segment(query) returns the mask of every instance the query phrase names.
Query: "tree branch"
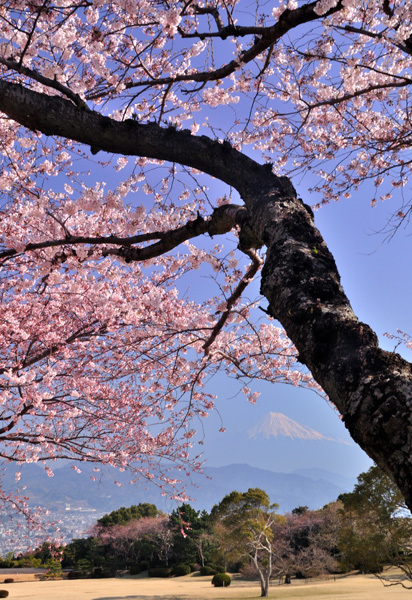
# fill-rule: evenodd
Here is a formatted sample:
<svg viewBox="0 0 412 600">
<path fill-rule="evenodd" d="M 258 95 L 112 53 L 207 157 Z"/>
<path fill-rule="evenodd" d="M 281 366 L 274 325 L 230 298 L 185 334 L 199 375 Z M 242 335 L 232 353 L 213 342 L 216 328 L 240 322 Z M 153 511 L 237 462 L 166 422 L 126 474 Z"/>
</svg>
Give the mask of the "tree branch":
<svg viewBox="0 0 412 600">
<path fill-rule="evenodd" d="M 252 260 L 252 262 L 244 276 L 226 302 L 226 308 L 215 325 L 210 336 L 203 346 L 205 357 L 209 354 L 210 347 L 213 343 L 224 326 L 234 306 L 239 299 L 246 288 L 253 279 L 256 274 L 264 262 L 254 249 L 249 249 L 248 251 L 244 251 Z"/>
<path fill-rule="evenodd" d="M 371 85 L 365 88 L 360 89 L 355 92 L 345 94 L 339 97 L 321 101 L 311 104 L 307 107 L 309 110 L 323 106 L 327 106 L 328 105 L 333 106 L 365 95 L 378 90 L 406 87 L 412 85 L 412 79 L 406 78 L 406 77 L 402 79 L 401 77 L 402 81 L 397 81 L 386 83 Z"/>
<path fill-rule="evenodd" d="M 8 68 L 26 76 L 40 83 L 45 86 L 60 92 L 64 96 L 73 101 L 74 104 L 80 108 L 88 109 L 84 100 L 79 95 L 75 93 L 66 86 L 59 82 L 55 79 L 51 79 L 42 75 L 37 71 L 23 66 L 19 61 L 19 63 L 11 59 L 7 59 L 0 56 L 0 64 L 2 64 Z"/>
<path fill-rule="evenodd" d="M 6 260 L 26 252 L 39 250 L 45 248 L 89 244 L 94 246 L 105 245 L 112 245 L 121 246 L 121 248 L 103 248 L 102 256 L 119 256 L 127 262 L 148 260 L 162 255 L 188 240 L 207 233 L 211 236 L 227 233 L 237 225 L 244 221 L 247 210 L 244 206 L 236 205 L 224 205 L 215 209 L 211 216 L 204 218 L 199 215 L 197 218 L 176 229 L 163 232 L 160 231 L 132 236 L 124 238 L 113 235 L 107 236 L 76 236 L 67 231 L 65 238 L 33 243 L 28 243 L 23 250 L 18 252 L 14 249 L 10 249 L 0 252 L 0 260 Z M 150 241 L 156 239 L 160 239 L 157 243 L 137 249 L 134 244 Z"/>
<path fill-rule="evenodd" d="M 338 26 L 335 28 L 346 31 L 354 33 L 375 39 L 382 39 L 383 35 L 380 33 L 371 32 L 362 28 L 358 28 L 350 25 L 344 26 Z M 404 44 L 398 43 L 394 41 L 389 38 L 385 37 L 385 42 L 391 42 L 393 45 L 409 55 L 412 55 L 412 48 L 410 45 L 410 37 L 405 41 L 409 44 Z"/>
<path fill-rule="evenodd" d="M 218 37 L 225 39 L 230 36 L 239 37 L 251 34 L 256 36 L 255 41 L 249 49 L 242 52 L 238 57 L 227 64 L 212 71 L 198 72 L 190 74 L 182 74 L 177 76 L 142 80 L 126 83 L 126 89 L 131 89 L 139 87 L 148 87 L 172 84 L 178 82 L 185 82 L 204 83 L 226 78 L 237 70 L 241 64 L 247 64 L 271 47 L 288 32 L 298 26 L 327 17 L 342 9 L 342 0 L 339 0 L 338 4 L 321 17 L 314 11 L 318 0 L 292 10 L 286 9 L 281 15 L 277 23 L 270 27 L 257 27 L 228 25 L 214 34 L 182 34 L 182 37 L 198 37 L 202 39 L 209 37 Z"/>
<path fill-rule="evenodd" d="M 173 128 L 163 128 L 154 123 L 142 125 L 131 119 L 121 122 L 111 119 L 93 111 L 82 110 L 63 98 L 56 96 L 48 96 L 26 88 L 22 85 L 0 80 L 0 110 L 22 125 L 32 130 L 38 130 L 47 135 L 55 135 L 74 140 L 94 148 L 117 154 L 136 156 L 143 156 L 180 163 L 207 173 L 240 190 L 248 186 L 248 177 L 244 174 L 252 168 L 260 170 L 261 166 L 226 143 L 218 143 L 205 136 L 192 136 L 188 130 L 177 131 Z"/>
</svg>

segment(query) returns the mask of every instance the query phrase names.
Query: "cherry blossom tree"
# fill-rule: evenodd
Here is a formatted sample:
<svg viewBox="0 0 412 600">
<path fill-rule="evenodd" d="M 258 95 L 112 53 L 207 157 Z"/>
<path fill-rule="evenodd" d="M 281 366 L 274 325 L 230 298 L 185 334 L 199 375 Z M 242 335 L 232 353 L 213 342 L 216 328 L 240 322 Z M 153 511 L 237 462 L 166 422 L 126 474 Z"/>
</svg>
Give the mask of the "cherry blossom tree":
<svg viewBox="0 0 412 600">
<path fill-rule="evenodd" d="M 339 502 L 325 506 L 322 510 L 315 511 L 306 510 L 302 512 L 293 511 L 273 525 L 274 533 L 273 554 L 274 572 L 279 576 L 299 573 L 303 577 L 312 577 L 337 571 L 337 562 L 333 555 L 336 554 L 340 525 L 339 510 Z"/>
<path fill-rule="evenodd" d="M 336 551 L 340 522 L 337 506 L 331 504 L 318 511 L 311 511 L 307 508 L 302 512 L 292 511 L 292 514 L 279 515 L 272 519 L 270 524 L 271 534 L 266 536 L 265 544 L 260 543 L 259 551 L 250 562 L 242 567 L 242 573 L 248 576 L 256 574 L 258 566 L 263 573 L 266 569 L 266 585 L 261 589 L 267 593 L 270 579 L 281 579 L 290 584 L 292 576 L 311 577 L 336 571 L 337 563 L 333 556 L 334 551 Z"/>
<path fill-rule="evenodd" d="M 167 564 L 172 544 L 172 534 L 169 529 L 169 518 L 166 514 L 156 517 L 143 517 L 137 520 L 132 520 L 124 524 L 118 524 L 105 527 L 97 525 L 90 532 L 92 536 L 101 540 L 102 544 L 109 547 L 111 555 L 118 557 L 123 563 L 127 565 L 134 561 L 140 560 L 138 542 L 144 541 L 149 543 L 153 546 L 152 552 L 157 554 L 160 560 L 164 560 Z"/>
<path fill-rule="evenodd" d="M 64 458 L 115 465 L 166 486 L 178 483 L 166 465 L 175 464 L 184 472 L 198 467 L 199 459 L 189 454 L 195 419 L 207 415 L 216 400 L 205 390 L 205 382 L 220 369 L 240 381 L 248 400 L 256 401 L 253 379 L 321 387 L 336 407 L 355 441 L 382 467 L 391 471 L 411 508 L 411 366 L 397 354 L 380 350 L 375 332 L 357 319 L 341 286 L 336 264 L 314 223 L 312 209 L 298 197 L 289 177 L 311 173 L 319 204 L 350 195 L 368 180 L 376 187 L 375 199 L 396 196 L 391 225 L 394 229 L 409 216 L 411 207 L 399 191 L 407 184 L 410 165 L 411 4 L 400 0 L 352 0 L 280 1 L 252 6 L 239 0 L 161 0 L 155 3 L 147 0 L 5 0 L 0 8 L 1 214 L 1 453 L 4 461 L 31 462 Z M 260 322 L 244 290 L 259 273 L 268 318 Z M 190 297 L 189 281 L 197 272 L 212 283 Z"/>
</svg>

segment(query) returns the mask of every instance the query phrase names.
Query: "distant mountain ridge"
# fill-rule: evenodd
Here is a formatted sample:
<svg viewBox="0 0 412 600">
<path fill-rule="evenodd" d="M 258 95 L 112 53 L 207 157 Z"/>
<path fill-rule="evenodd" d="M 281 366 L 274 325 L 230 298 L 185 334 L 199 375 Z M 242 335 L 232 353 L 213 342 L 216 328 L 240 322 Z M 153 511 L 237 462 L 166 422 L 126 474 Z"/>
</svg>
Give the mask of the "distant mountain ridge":
<svg viewBox="0 0 412 600">
<path fill-rule="evenodd" d="M 320 480 L 327 481 L 336 485 L 346 491 L 351 491 L 356 483 L 357 479 L 356 477 L 347 477 L 340 474 L 329 471 L 324 469 L 318 468 L 301 468 L 301 469 L 292 470 L 291 474 L 304 476 L 316 481 Z"/>
<path fill-rule="evenodd" d="M 153 503 L 166 512 L 170 512 L 176 505 L 161 495 L 161 491 L 153 485 L 140 484 L 128 485 L 130 475 L 112 470 L 102 474 L 98 482 L 91 481 L 90 476 L 95 474 L 92 470 L 94 465 L 85 464 L 81 467 L 83 472 L 80 476 L 68 465 L 55 469 L 51 479 L 39 465 L 23 465 L 21 484 L 26 486 L 25 492 L 31 499 L 31 503 L 53 510 L 64 510 L 67 504 L 73 507 L 95 508 L 100 511 L 110 512 L 120 507 L 145 502 Z M 192 478 L 195 487 L 188 490 L 189 495 L 197 499 L 190 502 L 194 508 L 209 510 L 227 494 L 234 490 L 245 491 L 251 487 L 258 487 L 266 491 L 273 502 L 279 504 L 279 512 L 287 512 L 298 506 L 305 505 L 312 509 L 317 509 L 336 499 L 339 494 L 352 489 L 321 478 L 316 480 L 298 473 L 279 473 L 254 467 L 247 464 L 233 464 L 220 467 L 204 467 L 204 475 L 196 474 Z M 8 469 L 5 482 L 5 488 L 13 489 L 17 487 L 12 470 Z M 115 479 L 122 483 L 121 488 L 114 484 Z"/>
<path fill-rule="evenodd" d="M 310 478 L 298 474 L 280 473 L 257 468 L 246 464 L 234 464 L 217 468 L 209 467 L 204 469 L 205 473 L 212 478 L 213 492 L 208 495 L 205 490 L 202 490 L 202 502 L 209 505 L 215 495 L 219 496 L 218 501 L 225 495 L 235 489 L 239 491 L 245 491 L 250 487 L 258 487 L 267 492 L 271 500 L 279 505 L 279 512 L 288 512 L 299 506 L 305 505 L 312 509 L 317 509 L 332 501 L 336 500 L 337 496 L 347 490 L 331 482 L 320 479 L 316 481 Z"/>
</svg>

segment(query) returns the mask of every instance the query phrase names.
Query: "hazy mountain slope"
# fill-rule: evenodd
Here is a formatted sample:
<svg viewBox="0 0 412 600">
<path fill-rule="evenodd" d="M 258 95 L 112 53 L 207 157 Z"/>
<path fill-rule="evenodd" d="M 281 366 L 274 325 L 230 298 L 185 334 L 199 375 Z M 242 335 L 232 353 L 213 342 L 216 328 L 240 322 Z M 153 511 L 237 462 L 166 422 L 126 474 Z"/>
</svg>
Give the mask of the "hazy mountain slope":
<svg viewBox="0 0 412 600">
<path fill-rule="evenodd" d="M 352 490 L 356 482 L 357 477 L 346 477 L 338 473 L 332 472 L 328 470 L 319 468 L 302 468 L 293 470 L 290 474 L 296 475 L 300 475 L 304 477 L 307 477 L 315 481 L 322 480 L 327 481 L 336 485 L 337 486 L 346 490 Z"/>
<path fill-rule="evenodd" d="M 31 497 L 33 504 L 38 504 L 46 508 L 64 509 L 66 503 L 75 506 L 82 506 L 107 511 L 141 502 L 150 502 L 156 504 L 162 510 L 170 511 L 176 506 L 161 495 L 161 491 L 154 486 L 141 484 L 129 485 L 130 476 L 126 473 L 120 473 L 110 470 L 98 476 L 99 480 L 95 482 L 91 481 L 93 465 L 82 465 L 82 474 L 78 474 L 68 465 L 54 470 L 54 477 L 49 477 L 41 467 L 34 465 L 24 465 L 22 469 L 22 484 L 26 485 L 25 493 Z M 192 479 L 197 487 L 188 491 L 195 500 L 190 502 L 195 508 L 209 510 L 227 494 L 234 490 L 245 491 L 250 487 L 260 487 L 268 493 L 272 502 L 279 503 L 281 512 L 289 511 L 299 505 L 307 505 L 314 510 L 335 499 L 341 493 L 348 490 L 328 481 L 316 480 L 297 474 L 278 473 L 253 467 L 246 464 L 234 464 L 222 467 L 206 467 L 203 475 L 196 474 Z M 15 489 L 14 476 L 10 468 L 7 477 L 9 489 Z M 122 483 L 121 487 L 114 484 L 115 478 Z"/>
<path fill-rule="evenodd" d="M 250 487 L 258 487 L 266 491 L 270 497 L 272 502 L 278 503 L 280 512 L 287 512 L 300 505 L 306 505 L 312 509 L 317 509 L 334 500 L 345 490 L 330 482 L 321 480 L 315 481 L 301 475 L 278 473 L 253 467 L 246 464 L 235 464 L 224 467 L 214 468 L 210 467 L 205 469 L 205 473 L 213 479 L 209 491 L 202 487 L 201 493 L 203 505 L 208 506 L 216 502 L 215 497 L 219 499 L 233 490 L 245 491 Z"/>
</svg>

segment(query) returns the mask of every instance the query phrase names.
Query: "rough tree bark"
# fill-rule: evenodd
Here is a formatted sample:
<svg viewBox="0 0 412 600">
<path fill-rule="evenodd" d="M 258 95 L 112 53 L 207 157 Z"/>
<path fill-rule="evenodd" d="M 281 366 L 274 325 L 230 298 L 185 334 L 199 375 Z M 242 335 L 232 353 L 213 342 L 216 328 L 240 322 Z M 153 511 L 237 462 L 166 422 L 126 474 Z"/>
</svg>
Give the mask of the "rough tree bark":
<svg viewBox="0 0 412 600">
<path fill-rule="evenodd" d="M 261 165 L 232 148 L 227 142 L 222 144 L 203 136 L 192 136 L 189 132 L 162 128 L 156 125 L 142 125 L 132 120 L 118 122 L 77 106 L 66 100 L 37 93 L 3 80 L 0 84 L 0 110 L 23 126 L 50 135 L 61 136 L 111 153 L 142 156 L 176 162 L 205 172 L 236 188 L 242 197 L 248 212 L 248 228 L 242 215 L 244 235 L 240 237 L 243 249 L 265 245 L 267 249 L 267 258 L 263 269 L 261 289 L 269 302 L 269 313 L 279 320 L 298 350 L 300 361 L 305 364 L 339 410 L 352 437 L 382 468 L 392 473 L 412 510 L 412 429 L 411 425 L 412 385 L 411 365 L 397 354 L 379 349 L 376 335 L 370 327 L 357 319 L 340 284 L 340 277 L 334 260 L 315 225 L 311 211 L 298 197 L 289 179 L 273 175 L 270 166 Z"/>
</svg>

